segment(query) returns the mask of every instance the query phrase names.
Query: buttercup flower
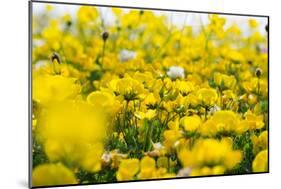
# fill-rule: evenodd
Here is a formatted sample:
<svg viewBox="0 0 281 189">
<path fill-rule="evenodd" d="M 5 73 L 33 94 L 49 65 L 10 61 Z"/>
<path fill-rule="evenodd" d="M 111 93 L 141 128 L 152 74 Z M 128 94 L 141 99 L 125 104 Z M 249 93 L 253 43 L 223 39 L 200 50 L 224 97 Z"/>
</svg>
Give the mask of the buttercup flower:
<svg viewBox="0 0 281 189">
<path fill-rule="evenodd" d="M 218 98 L 218 96 L 216 90 L 212 89 L 203 88 L 198 90 L 197 95 L 199 102 L 200 102 L 205 105 L 214 105 L 216 102 Z"/>
<path fill-rule="evenodd" d="M 33 171 L 32 176 L 32 185 L 35 186 L 45 186 L 60 185 L 73 184 L 77 184 L 77 180 L 75 177 L 74 173 L 69 169 L 63 165 L 59 163 L 55 164 L 45 164 L 37 166 Z"/>
<path fill-rule="evenodd" d="M 193 116 L 188 116 L 184 117 L 181 119 L 181 123 L 186 131 L 196 131 L 199 127 L 201 124 L 201 120 L 199 116 L 195 115 Z"/>
<path fill-rule="evenodd" d="M 255 158 L 252 165 L 252 168 L 254 172 L 267 172 L 268 170 L 268 150 L 264 150 L 260 152 L 259 152 L 257 156 Z"/>
<path fill-rule="evenodd" d="M 236 80 L 234 76 L 230 76 L 223 74 L 219 73 L 215 73 L 214 76 L 214 80 L 216 84 L 222 87 L 233 88 L 235 86 L 236 82 Z"/>
<path fill-rule="evenodd" d="M 117 180 L 121 181 L 126 180 L 132 180 L 134 176 L 139 170 L 139 160 L 137 159 L 125 159 L 127 160 L 122 160 L 118 170 L 116 174 L 117 174 Z"/>
<path fill-rule="evenodd" d="M 241 161 L 242 156 L 241 152 L 236 150 L 236 151 L 231 148 L 232 144 L 228 140 L 224 140 L 218 141 L 214 139 L 203 139 L 197 141 L 194 146 L 191 150 L 183 149 L 179 151 L 179 157 L 184 167 L 189 167 L 193 171 L 197 172 L 199 168 L 203 168 L 203 171 L 205 166 L 207 166 L 205 169 L 209 169 L 208 166 L 222 166 L 219 169 L 223 171 L 218 171 L 221 175 L 224 171 L 222 170 L 231 169 Z M 213 172 L 208 170 L 208 174 L 203 174 L 206 175 L 210 174 Z M 193 175 L 198 175 L 193 172 L 190 173 Z M 214 173 L 216 172 L 215 170 Z"/>
</svg>

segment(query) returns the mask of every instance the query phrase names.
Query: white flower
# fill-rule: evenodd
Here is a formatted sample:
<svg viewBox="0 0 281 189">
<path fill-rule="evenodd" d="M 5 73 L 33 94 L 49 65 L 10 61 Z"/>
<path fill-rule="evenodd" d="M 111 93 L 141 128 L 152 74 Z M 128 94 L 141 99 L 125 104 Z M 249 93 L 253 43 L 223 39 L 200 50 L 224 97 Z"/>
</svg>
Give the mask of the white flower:
<svg viewBox="0 0 281 189">
<path fill-rule="evenodd" d="M 119 54 L 119 59 L 121 62 L 125 62 L 135 58 L 136 56 L 136 52 L 124 49 L 125 50 L 121 50 Z"/>
<path fill-rule="evenodd" d="M 165 147 L 159 142 L 157 143 L 152 143 L 153 145 L 154 150 L 161 150 Z"/>
<path fill-rule="evenodd" d="M 39 62 L 38 60 L 34 66 L 34 69 L 37 70 L 47 65 L 48 63 L 48 62 L 44 60 L 40 60 Z"/>
<path fill-rule="evenodd" d="M 110 162 L 111 158 L 111 154 L 107 152 L 105 152 L 102 156 L 101 158 L 103 162 L 108 163 Z"/>
<path fill-rule="evenodd" d="M 189 168 L 184 168 L 180 170 L 179 171 L 177 175 L 177 177 L 188 177 L 190 175 L 191 169 Z"/>
<path fill-rule="evenodd" d="M 185 77 L 184 70 L 182 67 L 176 66 L 171 66 L 167 72 L 167 75 L 172 79 L 180 78 L 184 78 Z"/>
<path fill-rule="evenodd" d="M 221 108 L 219 106 L 215 105 L 210 109 L 210 113 L 213 114 L 216 112 L 221 110 Z"/>
</svg>

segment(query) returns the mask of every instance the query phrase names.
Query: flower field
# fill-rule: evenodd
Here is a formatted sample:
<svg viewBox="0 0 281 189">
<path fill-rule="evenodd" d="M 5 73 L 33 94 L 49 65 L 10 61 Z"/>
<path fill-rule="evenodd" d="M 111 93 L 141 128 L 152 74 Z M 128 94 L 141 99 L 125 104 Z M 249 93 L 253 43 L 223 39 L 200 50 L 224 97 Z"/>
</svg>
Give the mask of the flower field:
<svg viewBox="0 0 281 189">
<path fill-rule="evenodd" d="M 248 35 L 243 34 L 243 29 L 239 24 L 231 22 L 228 15 L 207 14 L 207 23 L 199 22 L 195 25 L 184 23 L 179 26 L 169 21 L 169 14 L 159 14 L 149 10 L 110 8 L 83 6 L 78 7 L 74 14 L 66 11 L 61 15 L 55 14 L 56 6 L 48 5 L 32 16 L 32 25 L 32 186 L 41 186 L 98 183 L 155 179 L 268 172 L 268 43 L 267 39 L 268 25 L 262 25 L 255 17 L 237 16 L 246 22 Z M 114 18 L 108 20 L 105 10 Z"/>
</svg>

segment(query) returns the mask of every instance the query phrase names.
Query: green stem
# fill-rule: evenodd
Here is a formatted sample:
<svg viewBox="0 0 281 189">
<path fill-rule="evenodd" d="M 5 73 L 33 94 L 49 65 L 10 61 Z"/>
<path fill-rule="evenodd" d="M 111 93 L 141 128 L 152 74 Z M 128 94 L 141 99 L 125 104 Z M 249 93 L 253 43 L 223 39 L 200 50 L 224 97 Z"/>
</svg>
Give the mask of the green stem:
<svg viewBox="0 0 281 189">
<path fill-rule="evenodd" d="M 257 87 L 258 89 L 257 88 L 258 92 L 257 90 L 258 102 L 260 99 L 260 79 L 258 77 L 258 82 L 257 86 L 258 85 Z"/>
<path fill-rule="evenodd" d="M 105 53 L 106 41 L 104 41 L 103 44 L 102 53 L 101 62 L 101 66 L 103 66 L 103 62 Z"/>
</svg>

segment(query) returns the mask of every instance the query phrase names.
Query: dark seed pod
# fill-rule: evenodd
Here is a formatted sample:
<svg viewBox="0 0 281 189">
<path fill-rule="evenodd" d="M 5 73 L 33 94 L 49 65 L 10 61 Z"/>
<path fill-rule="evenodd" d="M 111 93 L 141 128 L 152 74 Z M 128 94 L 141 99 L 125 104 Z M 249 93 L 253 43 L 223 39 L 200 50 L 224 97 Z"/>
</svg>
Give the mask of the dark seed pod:
<svg viewBox="0 0 281 189">
<path fill-rule="evenodd" d="M 67 27 L 70 27 L 72 25 L 72 21 L 68 20 L 66 23 Z"/>
<path fill-rule="evenodd" d="M 259 68 L 257 68 L 255 74 L 259 79 L 261 75 L 262 74 L 262 70 Z"/>
<path fill-rule="evenodd" d="M 269 30 L 269 26 L 268 23 L 265 27 L 266 32 L 270 31 Z"/>
<path fill-rule="evenodd" d="M 253 64 L 252 60 L 248 60 L 248 64 L 252 65 Z"/>
<path fill-rule="evenodd" d="M 109 33 L 106 31 L 102 33 L 102 37 L 105 42 L 108 38 L 109 36 Z"/>
<path fill-rule="evenodd" d="M 61 64 L 61 59 L 58 53 L 54 52 L 51 56 L 51 60 L 52 64 L 55 60 L 60 64 Z"/>
</svg>

